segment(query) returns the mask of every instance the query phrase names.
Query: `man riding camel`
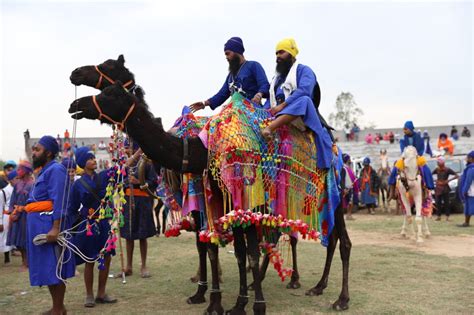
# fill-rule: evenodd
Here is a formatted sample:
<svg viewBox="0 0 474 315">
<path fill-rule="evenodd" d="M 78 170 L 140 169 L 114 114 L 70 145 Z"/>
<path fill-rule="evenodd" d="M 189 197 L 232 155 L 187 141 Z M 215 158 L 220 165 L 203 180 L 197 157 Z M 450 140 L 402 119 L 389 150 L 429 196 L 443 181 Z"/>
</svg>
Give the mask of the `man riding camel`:
<svg viewBox="0 0 474 315">
<path fill-rule="evenodd" d="M 262 130 L 262 134 L 267 140 L 271 139 L 273 134 L 278 127 L 292 123 L 291 124 L 302 131 L 311 130 L 317 135 L 315 140 L 318 152 L 318 167 L 325 168 L 329 168 L 332 160 L 332 141 L 328 132 L 323 126 L 316 110 L 313 100 L 317 79 L 311 68 L 298 62 L 295 58 L 299 52 L 295 40 L 291 38 L 280 40 L 276 47 L 276 74 L 272 81 L 270 88 L 270 97 L 266 102 L 264 106 L 271 109 L 272 114 L 277 116 L 268 126 Z"/>
<path fill-rule="evenodd" d="M 260 63 L 254 61 L 246 60 L 243 54 L 245 50 L 241 37 L 232 37 L 224 44 L 224 52 L 229 65 L 229 72 L 223 85 L 216 95 L 204 101 L 193 103 L 190 107 L 192 112 L 202 109 L 208 106 L 213 110 L 222 104 L 235 92 L 241 92 L 246 98 L 250 99 L 255 103 L 260 104 L 262 99 L 268 97 L 269 83 L 264 70 Z"/>
</svg>

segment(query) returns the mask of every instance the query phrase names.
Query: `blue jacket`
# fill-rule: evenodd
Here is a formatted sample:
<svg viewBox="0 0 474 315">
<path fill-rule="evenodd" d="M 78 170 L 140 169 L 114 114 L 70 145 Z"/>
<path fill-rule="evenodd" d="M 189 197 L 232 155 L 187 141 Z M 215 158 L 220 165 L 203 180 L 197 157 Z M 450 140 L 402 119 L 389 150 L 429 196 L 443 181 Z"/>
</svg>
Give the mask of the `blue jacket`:
<svg viewBox="0 0 474 315">
<path fill-rule="evenodd" d="M 232 93 L 230 86 L 232 83 L 239 88 L 241 88 L 245 93 L 245 98 L 252 99 L 258 92 L 262 93 L 264 98 L 268 98 L 270 85 L 263 68 L 257 61 L 247 61 L 242 65 L 235 79 L 231 72 L 228 74 L 224 83 L 218 93 L 209 99 L 210 106 L 213 110 L 226 101 Z"/>
<path fill-rule="evenodd" d="M 423 156 L 424 152 L 424 142 L 421 136 L 418 132 L 413 132 L 411 136 L 409 136 L 405 135 L 403 139 L 400 140 L 400 147 L 402 154 L 405 148 L 405 147 L 411 145 L 415 147 L 419 156 Z"/>
</svg>

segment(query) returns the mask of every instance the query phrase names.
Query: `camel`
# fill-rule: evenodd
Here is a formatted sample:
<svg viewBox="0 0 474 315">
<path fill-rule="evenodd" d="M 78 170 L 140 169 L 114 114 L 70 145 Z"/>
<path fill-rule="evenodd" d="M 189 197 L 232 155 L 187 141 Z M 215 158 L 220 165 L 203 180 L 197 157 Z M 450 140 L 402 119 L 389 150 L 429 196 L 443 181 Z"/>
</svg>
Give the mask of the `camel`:
<svg viewBox="0 0 474 315">
<path fill-rule="evenodd" d="M 104 89 L 102 93 L 96 96 L 84 97 L 73 102 L 69 110 L 73 117 L 79 119 L 97 119 L 104 123 L 117 125 L 125 130 L 140 146 L 147 156 L 151 158 L 155 164 L 179 172 L 190 172 L 196 174 L 202 174 L 207 167 L 207 150 L 199 138 L 180 139 L 165 132 L 159 120 L 155 120 L 154 116 L 149 112 L 146 104 L 139 95 L 135 96 L 129 93 L 122 87 L 122 83 L 118 81 L 113 85 Z M 234 230 L 236 253 L 239 265 L 240 283 L 240 294 L 234 307 L 228 313 L 233 314 L 245 314 L 245 306 L 248 301 L 245 266 L 246 262 L 246 253 L 249 252 L 253 276 L 256 301 L 253 307 L 255 314 L 265 314 L 266 307 L 264 302 L 258 263 L 259 257 L 256 230 L 254 225 L 245 230 L 238 228 Z M 338 239 L 340 242 L 340 248 L 343 265 L 343 286 L 338 300 L 333 304 L 333 309 L 344 310 L 348 308 L 349 297 L 348 286 L 348 270 L 351 245 L 345 226 L 342 210 L 339 206 L 335 213 L 335 227 L 331 233 L 327 253 L 325 270 L 319 283 L 307 292 L 308 295 L 320 295 L 326 287 L 332 259 Z M 212 262 L 217 259 L 217 248 L 208 247 L 210 253 L 213 279 L 210 304 L 206 312 L 222 314 L 221 297 L 217 275 L 217 266 L 212 266 Z M 216 183 L 211 181 L 212 187 L 216 194 L 216 202 L 220 202 Z M 247 234 L 247 245 L 245 244 L 244 233 Z M 184 156 L 186 146 L 188 154 Z"/>
<path fill-rule="evenodd" d="M 81 66 L 72 71 L 70 78 L 71 83 L 75 85 L 84 85 L 101 90 L 108 86 L 113 85 L 117 79 L 123 82 L 128 82 L 122 85 L 133 93 L 141 93 L 141 88 L 135 84 L 135 75 L 125 67 L 125 59 L 123 55 L 119 55 L 117 60 L 109 59 L 98 65 Z M 300 279 L 297 262 L 297 246 L 298 238 L 292 235 L 290 237 L 290 246 L 292 254 L 293 270 L 290 281 L 286 287 L 289 289 L 297 289 L 301 287 L 299 280 Z M 265 276 L 269 261 L 269 257 L 267 254 L 263 260 L 261 268 L 262 280 Z M 204 298 L 202 294 L 188 299 L 189 304 L 198 303 L 204 303 Z M 200 242 L 196 233 L 198 252 L 199 250 Z M 206 268 L 206 265 L 200 264 L 199 269 L 203 267 Z M 253 283 L 248 287 L 253 290 Z M 195 277 L 199 277 L 199 273 Z"/>
<path fill-rule="evenodd" d="M 397 186 L 400 196 L 400 197 L 405 209 L 405 214 L 401 232 L 402 237 L 406 237 L 406 227 L 407 223 L 411 225 L 413 234 L 415 234 L 417 244 L 423 243 L 422 230 L 422 222 L 424 228 L 423 230 L 425 237 L 429 237 L 430 233 L 427 223 L 427 219 L 426 215 L 422 215 L 423 188 L 422 185 L 422 177 L 419 170 L 417 162 L 418 155 L 415 147 L 411 146 L 407 146 L 404 150 L 402 154 L 403 167 L 399 167 L 399 174 L 397 178 Z M 417 226 L 417 232 L 415 233 L 412 223 L 411 203 L 408 197 L 412 197 L 415 205 L 416 213 L 415 219 Z"/>
</svg>

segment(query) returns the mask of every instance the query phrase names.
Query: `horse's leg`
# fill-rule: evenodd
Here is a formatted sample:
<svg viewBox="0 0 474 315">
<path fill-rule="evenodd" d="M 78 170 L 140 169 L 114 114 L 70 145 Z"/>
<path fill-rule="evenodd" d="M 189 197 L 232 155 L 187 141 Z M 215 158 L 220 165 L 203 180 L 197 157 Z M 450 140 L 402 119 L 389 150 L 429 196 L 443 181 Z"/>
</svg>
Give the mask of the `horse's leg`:
<svg viewBox="0 0 474 315">
<path fill-rule="evenodd" d="M 291 278 L 291 280 L 286 287 L 286 288 L 291 289 L 297 289 L 301 287 L 301 285 L 299 281 L 300 276 L 299 275 L 297 264 L 297 252 L 298 234 L 295 238 L 295 236 L 290 236 L 290 243 L 292 252 L 293 266 L 293 272 Z"/>
<path fill-rule="evenodd" d="M 349 262 L 351 249 L 352 245 L 346 228 L 343 214 L 342 209 L 339 211 L 336 210 L 335 217 L 335 227 L 334 227 L 337 231 L 339 236 L 340 248 L 339 246 L 342 263 L 343 270 L 343 274 L 342 287 L 341 292 L 337 301 L 333 303 L 333 309 L 338 310 L 347 310 L 349 307 L 348 303 L 350 299 L 349 296 L 348 279 L 349 281 Z"/>
<path fill-rule="evenodd" d="M 430 235 L 431 237 L 431 233 L 428 226 L 427 221 L 428 221 L 426 216 L 424 216 L 422 217 L 424 224 L 424 235 L 427 239 Z"/>
<path fill-rule="evenodd" d="M 399 182 L 398 186 L 400 198 L 401 202 L 405 208 L 405 213 L 401 232 L 401 236 L 406 237 L 406 227 L 407 221 L 411 226 L 411 208 L 409 202 L 409 200 L 407 199 L 405 187 L 400 183 Z"/>
<path fill-rule="evenodd" d="M 258 243 L 258 236 L 256 226 L 252 225 L 246 229 L 247 243 L 247 249 L 250 259 L 250 263 L 252 271 L 254 282 L 253 288 L 254 286 L 255 299 L 253 307 L 254 315 L 266 314 L 266 304 L 264 299 L 263 292 L 261 284 L 261 280 L 259 266 L 259 259 L 260 255 Z"/>
<path fill-rule="evenodd" d="M 200 213 L 197 211 L 193 211 L 192 213 L 196 227 L 196 246 L 198 250 L 199 258 L 199 279 L 197 292 L 192 296 L 187 299 L 187 304 L 198 304 L 203 303 L 206 301 L 204 296 L 206 292 L 208 287 L 207 282 L 207 262 L 206 260 L 208 243 L 204 243 L 199 240 L 199 232 L 201 229 L 201 224 Z"/>
<path fill-rule="evenodd" d="M 247 276 L 246 272 L 247 252 L 243 228 L 238 227 L 234 229 L 233 228 L 235 257 L 237 258 L 239 273 L 240 282 L 239 287 L 239 295 L 236 302 L 235 306 L 230 310 L 226 311 L 226 314 L 235 315 L 246 314 L 245 309 L 246 304 L 247 306 L 248 300 Z"/>
<path fill-rule="evenodd" d="M 327 252 L 325 266 L 323 274 L 318 284 L 306 292 L 306 295 L 311 296 L 319 295 L 323 294 L 324 289 L 327 287 L 328 279 L 329 274 L 332 261 L 335 250 L 339 236 L 338 235 L 337 229 L 333 229 L 333 230 L 329 238 L 329 243 L 327 247 Z"/>
<path fill-rule="evenodd" d="M 422 230 L 422 217 L 421 217 L 422 199 L 421 177 L 419 174 L 416 181 L 416 186 L 414 186 L 414 197 L 416 212 L 416 216 L 415 220 L 417 225 L 417 230 L 416 241 L 419 245 L 419 243 L 423 243 Z"/>
<path fill-rule="evenodd" d="M 219 284 L 219 269 L 218 250 L 218 246 L 214 244 L 209 243 L 207 248 L 208 250 L 208 254 L 210 261 L 211 265 L 212 283 L 212 287 L 210 291 L 210 303 L 207 309 L 207 314 L 213 314 L 220 315 L 224 313 L 224 309 L 223 309 L 221 301 L 222 299 L 222 295 Z"/>
</svg>

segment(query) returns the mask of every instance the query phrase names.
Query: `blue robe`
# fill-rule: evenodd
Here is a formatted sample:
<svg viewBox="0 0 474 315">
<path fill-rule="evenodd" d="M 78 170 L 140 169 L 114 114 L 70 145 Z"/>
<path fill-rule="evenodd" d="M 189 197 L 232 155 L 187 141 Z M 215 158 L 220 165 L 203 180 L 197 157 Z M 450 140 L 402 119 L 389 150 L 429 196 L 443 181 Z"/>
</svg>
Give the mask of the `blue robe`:
<svg viewBox="0 0 474 315">
<path fill-rule="evenodd" d="M 258 93 L 262 93 L 264 98 L 267 98 L 269 94 L 269 88 L 270 86 L 263 67 L 257 61 L 246 61 L 241 67 L 236 77 L 229 73 L 223 85 L 217 94 L 209 99 L 210 106 L 213 110 L 225 102 L 233 92 L 237 92 L 230 86 L 235 85 L 238 89 L 242 89 L 246 98 L 251 99 Z"/>
<path fill-rule="evenodd" d="M 6 245 L 15 247 L 21 249 L 26 249 L 27 241 L 27 213 L 23 211 L 17 214 L 17 220 L 12 222 L 9 227 Z M 32 187 L 32 185 L 28 184 L 24 187 L 22 192 L 19 191 L 19 187 L 18 182 L 14 187 L 14 189 L 10 199 L 9 212 L 12 213 L 15 205 L 24 206 L 27 204 L 27 200 Z"/>
<path fill-rule="evenodd" d="M 474 196 L 468 196 L 467 194 L 474 180 L 474 164 L 472 163 L 467 165 L 466 169 L 464 170 L 460 180 L 459 193 L 461 199 L 464 203 L 464 211 L 465 215 L 470 216 L 474 215 Z"/>
<path fill-rule="evenodd" d="M 68 221 L 67 211 L 64 198 L 65 186 L 68 179 L 66 168 L 55 161 L 51 161 L 45 165 L 39 174 L 28 198 L 28 203 L 39 201 L 53 201 L 53 210 L 49 212 L 32 212 L 27 214 L 27 248 L 30 282 L 32 286 L 55 285 L 60 283 L 61 281 L 56 275 L 58 260 L 62 248 L 56 243 L 48 243 L 38 246 L 33 244 L 33 238 L 39 234 L 47 234 L 51 229 L 53 225 L 53 221 L 61 219 L 61 230 L 69 229 L 70 225 Z M 66 249 L 62 260 L 61 277 L 64 279 L 74 277 L 75 271 L 75 261 L 74 256 L 70 250 Z"/>
<path fill-rule="evenodd" d="M 153 198 L 151 197 L 137 196 L 135 194 L 133 198 L 134 202 L 134 206 L 130 217 L 130 196 L 125 195 L 126 201 L 123 212 L 124 218 L 124 226 L 120 228 L 120 236 L 128 240 L 145 239 L 156 235 L 156 229 L 153 216 Z M 155 191 L 157 187 L 157 175 L 152 164 L 147 164 L 145 170 L 145 181 L 148 185 L 151 191 Z M 131 186 L 128 184 L 127 175 L 125 182 L 125 188 L 129 188 Z M 134 176 L 138 179 L 138 169 L 135 168 Z M 140 188 L 138 184 L 133 186 L 134 189 Z"/>
<path fill-rule="evenodd" d="M 304 124 L 316 134 L 317 162 L 319 168 L 330 168 L 333 156 L 332 149 L 332 141 L 328 132 L 322 125 L 313 102 L 313 92 L 317 82 L 316 74 L 307 66 L 298 63 L 296 74 L 297 89 L 292 92 L 285 101 L 287 105 L 284 109 L 277 114 L 277 116 L 285 114 L 296 116 L 300 116 L 303 120 Z M 277 98 L 282 96 L 281 87 L 286 78 L 281 78 L 275 86 L 275 94 Z M 271 106 L 268 98 L 264 106 L 267 110 Z"/>
<path fill-rule="evenodd" d="M 80 180 L 76 180 L 71 189 L 70 203 L 68 210 L 72 217 L 79 215 L 81 223 L 76 230 L 85 232 L 74 234 L 73 242 L 83 254 L 92 259 L 96 259 L 100 252 L 104 247 L 109 236 L 110 226 L 108 219 L 102 219 L 97 222 L 96 219 L 88 219 L 89 209 L 97 209 L 100 203 L 85 187 Z M 98 174 L 94 173 L 92 177 L 84 172 L 81 178 L 94 190 L 96 190 L 96 176 L 99 176 L 99 184 L 100 188 L 97 192 L 97 196 L 101 199 L 105 196 L 108 182 L 107 169 Z M 91 226 L 92 236 L 87 236 L 85 231 L 88 221 Z M 79 265 L 85 262 L 83 259 L 76 255 L 76 264 Z M 98 210 L 94 216 L 99 215 Z M 115 254 L 113 251 L 111 254 Z"/>
<path fill-rule="evenodd" d="M 400 149 L 402 154 L 406 147 L 410 145 L 415 147 L 419 156 L 423 156 L 425 148 L 423 139 L 419 133 L 413 132 L 411 136 L 405 135 L 403 139 L 400 140 Z M 423 165 L 420 169 L 423 181 L 426 187 L 431 190 L 434 189 L 434 183 L 432 175 L 430 170 L 427 164 Z M 389 177 L 388 182 L 389 185 L 395 185 L 396 183 L 397 171 L 397 167 L 393 167 L 392 171 Z"/>
</svg>

